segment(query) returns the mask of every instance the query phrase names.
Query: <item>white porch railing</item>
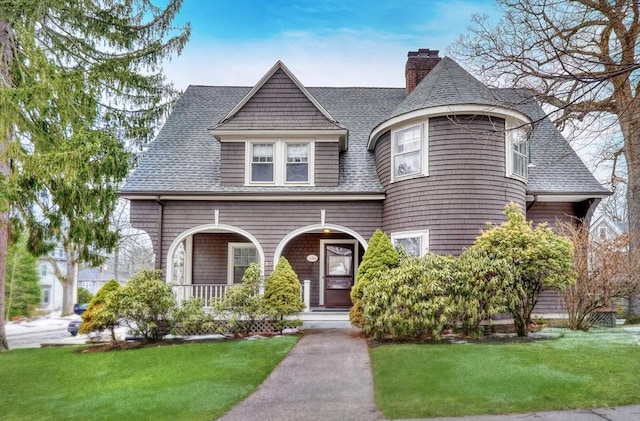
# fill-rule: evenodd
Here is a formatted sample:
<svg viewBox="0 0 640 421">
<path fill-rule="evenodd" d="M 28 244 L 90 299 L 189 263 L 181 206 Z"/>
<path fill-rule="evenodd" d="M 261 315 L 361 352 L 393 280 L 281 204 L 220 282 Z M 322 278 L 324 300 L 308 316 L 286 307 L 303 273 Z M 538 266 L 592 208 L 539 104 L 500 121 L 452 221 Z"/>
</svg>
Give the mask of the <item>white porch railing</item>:
<svg viewBox="0 0 640 421">
<path fill-rule="evenodd" d="M 194 297 L 202 299 L 205 308 L 211 307 L 212 300 L 220 299 L 224 297 L 226 290 L 232 285 L 222 284 L 188 284 L 184 285 L 172 285 L 172 287 L 179 305 L 185 300 Z M 310 302 L 311 280 L 304 280 L 302 287 L 302 295 L 301 297 L 305 305 L 304 312 L 310 312 Z"/>
<path fill-rule="evenodd" d="M 185 285 L 173 285 L 172 287 L 179 305 L 181 303 L 185 300 L 194 297 L 202 299 L 205 308 L 211 307 L 212 301 L 223 297 L 227 289 L 231 285 L 223 284 L 189 284 Z"/>
</svg>

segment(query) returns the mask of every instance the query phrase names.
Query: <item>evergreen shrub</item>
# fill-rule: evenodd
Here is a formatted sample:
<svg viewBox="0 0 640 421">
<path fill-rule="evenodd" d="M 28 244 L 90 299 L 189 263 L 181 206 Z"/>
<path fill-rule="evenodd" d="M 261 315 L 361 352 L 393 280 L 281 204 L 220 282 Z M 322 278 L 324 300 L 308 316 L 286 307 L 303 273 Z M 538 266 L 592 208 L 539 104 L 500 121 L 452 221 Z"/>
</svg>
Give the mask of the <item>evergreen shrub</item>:
<svg viewBox="0 0 640 421">
<path fill-rule="evenodd" d="M 293 327 L 301 325 L 302 321 L 298 319 L 289 319 L 285 320 L 284 316 L 295 314 L 303 310 L 304 306 L 301 295 L 302 291 L 301 285 L 298 277 L 285 257 L 281 256 L 274 271 L 269 276 L 266 282 L 263 300 L 268 315 L 273 318 L 276 329 L 280 331 L 286 327 Z"/>
<path fill-rule="evenodd" d="M 399 263 L 399 253 L 393 246 L 390 240 L 382 230 L 377 229 L 372 236 L 366 251 L 359 266 L 355 284 L 351 291 L 352 306 L 349 314 L 351 323 L 355 326 L 360 327 L 364 327 L 363 310 L 363 304 L 362 299 L 365 287 L 371 283 L 375 277 L 391 268 L 397 267 Z"/>
</svg>

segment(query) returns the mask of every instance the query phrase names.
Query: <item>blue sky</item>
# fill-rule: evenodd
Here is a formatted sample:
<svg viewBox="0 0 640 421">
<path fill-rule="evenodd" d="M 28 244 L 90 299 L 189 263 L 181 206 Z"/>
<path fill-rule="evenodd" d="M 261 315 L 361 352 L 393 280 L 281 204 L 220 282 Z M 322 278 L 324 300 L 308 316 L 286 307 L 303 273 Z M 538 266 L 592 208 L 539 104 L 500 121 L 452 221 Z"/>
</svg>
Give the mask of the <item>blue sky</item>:
<svg viewBox="0 0 640 421">
<path fill-rule="evenodd" d="M 192 36 L 182 55 L 165 66 L 165 74 L 181 90 L 190 84 L 253 86 L 277 60 L 282 60 L 305 86 L 375 86 L 404 87 L 404 67 L 407 51 L 422 48 L 439 49 L 442 56 L 459 35 L 465 32 L 473 13 L 497 14 L 492 0 L 208 0 L 184 0 L 179 22 L 191 21 Z"/>
</svg>

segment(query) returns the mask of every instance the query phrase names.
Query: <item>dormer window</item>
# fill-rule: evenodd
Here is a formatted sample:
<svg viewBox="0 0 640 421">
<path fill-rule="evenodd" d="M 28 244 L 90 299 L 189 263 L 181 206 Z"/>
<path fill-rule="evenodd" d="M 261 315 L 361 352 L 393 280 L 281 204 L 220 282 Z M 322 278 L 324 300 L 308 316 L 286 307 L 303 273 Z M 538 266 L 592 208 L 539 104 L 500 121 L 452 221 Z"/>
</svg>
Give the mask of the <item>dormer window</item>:
<svg viewBox="0 0 640 421">
<path fill-rule="evenodd" d="M 273 154 L 274 144 L 252 144 L 252 151 L 251 180 L 253 182 L 274 182 L 274 156 Z"/>
<path fill-rule="evenodd" d="M 290 143 L 286 145 L 287 162 L 286 160 L 286 182 L 308 182 L 309 178 L 309 143 L 303 144 Z"/>
<path fill-rule="evenodd" d="M 392 176 L 393 181 L 406 178 L 410 178 L 423 175 L 427 175 L 427 142 L 425 141 L 427 129 L 427 123 L 419 124 L 400 129 L 392 132 L 392 167 L 393 171 Z"/>
<path fill-rule="evenodd" d="M 271 142 L 261 141 L 247 141 L 247 162 L 246 185 L 313 185 L 313 168 L 314 142 L 310 140 L 299 140 L 279 139 Z"/>
</svg>

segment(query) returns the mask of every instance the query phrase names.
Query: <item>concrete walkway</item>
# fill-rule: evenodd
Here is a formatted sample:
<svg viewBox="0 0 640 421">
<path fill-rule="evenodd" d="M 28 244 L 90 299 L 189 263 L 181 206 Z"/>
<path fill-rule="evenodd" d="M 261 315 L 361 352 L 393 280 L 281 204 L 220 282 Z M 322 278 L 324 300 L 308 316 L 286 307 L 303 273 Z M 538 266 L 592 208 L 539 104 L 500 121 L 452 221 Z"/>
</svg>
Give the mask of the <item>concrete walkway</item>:
<svg viewBox="0 0 640 421">
<path fill-rule="evenodd" d="M 385 420 L 374 404 L 372 376 L 366 340 L 357 336 L 358 331 L 350 329 L 309 329 L 290 353 L 254 393 L 220 419 L 222 421 L 289 421 L 306 421 Z"/>
<path fill-rule="evenodd" d="M 369 356 L 366 340 L 359 336 L 357 330 L 349 328 L 308 329 L 290 353 L 254 393 L 222 417 L 220 421 L 321 421 L 368 421 L 387 419 L 374 407 L 373 386 Z M 640 421 L 640 404 L 624 407 L 498 415 L 472 416 L 457 418 L 431 418 L 430 421 L 513 421 L 524 420 L 563 421 Z"/>
</svg>

